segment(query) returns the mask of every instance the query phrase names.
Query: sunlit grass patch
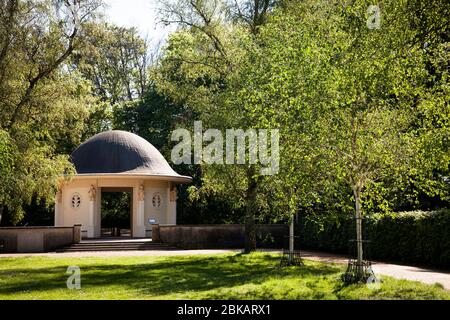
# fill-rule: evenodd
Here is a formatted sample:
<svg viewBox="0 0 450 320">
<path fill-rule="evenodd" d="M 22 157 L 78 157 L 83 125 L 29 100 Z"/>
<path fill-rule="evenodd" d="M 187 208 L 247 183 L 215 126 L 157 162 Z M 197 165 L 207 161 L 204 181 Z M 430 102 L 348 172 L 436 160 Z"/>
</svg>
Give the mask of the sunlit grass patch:
<svg viewBox="0 0 450 320">
<path fill-rule="evenodd" d="M 255 253 L 250 255 L 238 254 L 229 254 L 202 256 L 143 257 L 61 258 L 56 257 L 10 258 L 0 259 L 0 299 L 325 299 L 329 300 L 338 299 L 450 299 L 450 293 L 437 285 L 426 285 L 421 283 L 384 277 L 380 289 L 370 289 L 365 284 L 347 286 L 343 286 L 340 277 L 344 266 L 306 261 L 304 267 L 279 268 L 279 256 L 275 254 Z M 81 290 L 69 290 L 65 284 L 70 274 L 66 273 L 68 266 L 78 266 L 81 271 Z"/>
</svg>

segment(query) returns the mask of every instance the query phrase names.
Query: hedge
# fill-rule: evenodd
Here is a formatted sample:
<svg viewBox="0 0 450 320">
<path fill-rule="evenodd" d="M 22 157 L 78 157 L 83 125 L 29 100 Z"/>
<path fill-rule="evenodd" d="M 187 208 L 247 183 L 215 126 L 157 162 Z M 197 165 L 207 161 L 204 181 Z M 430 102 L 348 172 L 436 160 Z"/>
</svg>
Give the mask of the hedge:
<svg viewBox="0 0 450 320">
<path fill-rule="evenodd" d="M 427 212 L 420 211 L 404 212 L 372 216 L 364 220 L 364 238 L 370 241 L 367 250 L 368 259 L 450 269 L 450 209 Z M 355 238 L 355 223 L 354 218 L 347 216 L 332 216 L 318 219 L 313 216 L 301 217 L 297 227 L 297 235 L 300 235 L 301 248 L 320 250 L 337 253 L 349 254 L 351 246 L 349 240 Z"/>
</svg>

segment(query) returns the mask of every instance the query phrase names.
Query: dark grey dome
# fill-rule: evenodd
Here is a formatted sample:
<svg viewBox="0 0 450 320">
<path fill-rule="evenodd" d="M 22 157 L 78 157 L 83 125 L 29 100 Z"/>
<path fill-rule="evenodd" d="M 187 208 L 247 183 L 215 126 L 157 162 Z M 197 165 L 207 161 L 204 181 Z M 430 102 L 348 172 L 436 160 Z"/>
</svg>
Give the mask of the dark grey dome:
<svg viewBox="0 0 450 320">
<path fill-rule="evenodd" d="M 161 176 L 184 178 L 191 179 L 188 177 L 180 176 L 175 172 L 157 149 L 147 141 L 137 135 L 123 131 L 108 131 L 96 135 L 89 139 L 78 147 L 71 155 L 71 160 L 75 166 L 76 170 L 78 174 L 130 174 L 142 175 Z"/>
</svg>

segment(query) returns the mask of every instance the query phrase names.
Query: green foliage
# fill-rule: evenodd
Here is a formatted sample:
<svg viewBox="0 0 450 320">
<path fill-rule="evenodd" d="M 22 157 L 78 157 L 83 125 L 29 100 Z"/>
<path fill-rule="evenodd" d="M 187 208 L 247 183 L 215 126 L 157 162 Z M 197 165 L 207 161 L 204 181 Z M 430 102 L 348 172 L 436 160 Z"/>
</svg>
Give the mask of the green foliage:
<svg viewBox="0 0 450 320">
<path fill-rule="evenodd" d="M 244 213 L 242 207 L 236 205 L 233 200 L 228 197 L 223 197 L 222 193 L 215 193 L 211 190 L 209 194 L 202 194 L 201 196 L 196 193 L 200 190 L 195 187 L 191 187 L 187 189 L 183 188 L 179 191 L 178 196 L 180 201 L 177 206 L 177 223 L 182 224 L 239 224 L 244 222 Z M 202 188 L 201 192 L 205 192 L 206 190 Z M 189 193 L 189 191 L 195 193 L 195 195 Z"/>
<path fill-rule="evenodd" d="M 107 228 L 112 228 L 114 227 L 126 229 L 130 229 L 131 213 L 131 194 L 126 192 L 120 193 L 106 192 L 102 193 L 101 214 L 102 212 L 101 223 L 102 227 Z"/>
<path fill-rule="evenodd" d="M 450 268 L 450 221 L 450 209 L 437 211 L 425 212 L 419 211 L 384 214 L 376 214 L 364 220 L 363 225 L 366 237 L 370 242 L 367 252 L 367 258 L 382 261 L 388 261 L 444 268 Z M 303 248 L 307 248 L 349 254 L 349 239 L 354 239 L 354 219 L 349 215 L 338 215 L 333 217 L 323 216 L 319 218 L 309 215 L 304 215 L 299 225 Z"/>
<path fill-rule="evenodd" d="M 417 19 L 414 8 L 418 3 L 400 3 L 396 1 L 385 1 L 381 7 L 382 23 L 380 31 L 366 27 L 366 11 L 370 2 L 357 1 L 344 5 L 327 1 L 289 1 L 271 14 L 266 25 L 262 26 L 250 53 L 246 66 L 242 67 L 239 76 L 243 85 L 237 92 L 246 118 L 254 116 L 261 127 L 280 127 L 282 140 L 280 175 L 265 185 L 274 195 L 270 202 L 275 203 L 277 198 L 285 212 L 299 204 L 303 207 L 347 208 L 353 192 L 363 196 L 363 208 L 366 213 L 383 210 L 388 211 L 401 206 L 417 206 L 424 195 L 445 200 L 449 196 L 449 186 L 444 180 L 449 171 L 448 122 L 449 113 L 447 68 L 446 33 L 449 27 L 440 22 L 449 18 L 439 15 L 429 19 L 436 19 L 433 28 L 427 31 L 424 40 L 421 28 L 409 28 L 411 20 Z M 439 2 L 433 2 L 432 7 L 439 7 Z"/>
<path fill-rule="evenodd" d="M 84 141 L 90 138 L 96 134 L 102 132 L 107 131 L 112 129 L 113 125 L 113 111 L 111 105 L 107 102 L 99 102 L 92 105 L 89 110 L 89 114 L 87 118 L 84 122 L 84 130 L 82 131 L 82 135 L 81 140 Z"/>
<path fill-rule="evenodd" d="M 235 100 L 236 88 L 242 84 L 239 76 L 240 64 L 245 61 L 247 52 L 246 47 L 250 43 L 251 33 L 249 29 L 240 24 L 232 23 L 228 15 L 228 8 L 223 1 L 211 2 L 204 1 L 192 2 L 182 0 L 171 3 L 165 1 L 163 20 L 178 23 L 181 27 L 170 38 L 163 51 L 161 62 L 155 75 L 155 80 L 158 91 L 176 103 L 187 106 L 189 124 L 181 122 L 184 127 L 191 128 L 195 120 L 202 120 L 205 128 L 214 128 L 224 131 L 230 128 L 257 128 L 257 124 L 252 121 L 252 116 Z M 199 169 L 201 176 L 196 185 L 197 191 L 193 193 L 210 201 L 209 195 L 213 194 L 227 205 L 232 204 L 230 213 L 245 212 L 246 234 L 246 250 L 250 251 L 255 239 L 254 228 L 256 216 L 262 213 L 260 203 L 266 199 L 259 191 L 259 175 L 254 165 L 237 165 L 227 166 L 202 164 Z"/>
<path fill-rule="evenodd" d="M 88 115 L 88 106 L 95 103 L 90 93 L 90 87 L 77 71 L 70 72 L 65 63 L 79 44 L 79 36 L 83 30 L 85 23 L 96 16 L 95 12 L 101 4 L 98 0 L 66 1 L 59 6 L 55 6 L 55 2 L 47 0 L 38 2 L 10 0 L 0 2 L 0 140 L 2 151 L 0 163 L 2 172 L 0 192 L 0 207 L 6 207 L 13 224 L 19 223 L 24 215 L 23 205 L 45 198 L 48 206 L 53 200 L 59 177 L 64 174 L 69 178 L 74 169 L 66 154 L 80 143 L 80 134 L 84 129 L 84 122 Z"/>
<path fill-rule="evenodd" d="M 149 84 L 148 70 L 150 61 L 149 53 L 149 49 L 145 40 L 140 37 L 136 28 L 127 28 L 121 27 L 111 24 L 94 21 L 85 25 L 83 35 L 80 39 L 79 50 L 73 55 L 71 60 L 73 67 L 83 74 L 84 78 L 90 81 L 94 90 L 95 95 L 104 102 L 107 101 L 112 105 L 126 101 L 130 101 L 143 97 Z"/>
<path fill-rule="evenodd" d="M 157 149 L 166 154 L 167 158 L 170 158 L 170 135 L 173 129 L 186 117 L 184 106 L 172 102 L 169 98 L 158 93 L 154 87 L 150 86 L 146 90 L 145 96 L 141 99 L 134 102 L 130 102 L 115 106 L 113 110 L 113 129 L 124 130 L 136 133 L 154 145 Z"/>
<path fill-rule="evenodd" d="M 298 210 L 333 216 L 335 212 L 351 213 L 355 192 L 360 195 L 363 213 L 388 212 L 401 209 L 446 207 L 450 200 L 450 170 L 449 13 L 448 4 L 438 0 L 385 1 L 381 3 L 381 29 L 369 29 L 366 24 L 369 1 L 359 0 L 344 4 L 338 1 L 295 0 L 291 1 L 162 1 L 161 16 L 164 23 L 176 23 L 179 27 L 169 38 L 158 61 L 150 54 L 146 43 L 134 28 L 124 28 L 98 21 L 95 11 L 101 3 L 96 0 L 76 1 L 76 14 L 66 9 L 67 2 L 60 2 L 62 10 L 58 11 L 50 0 L 36 2 L 9 0 L 0 3 L 0 205 L 8 206 L 16 224 L 23 215 L 22 204 L 45 197 L 50 206 L 58 175 L 74 172 L 66 156 L 82 141 L 103 130 L 120 129 L 137 133 L 152 143 L 168 158 L 172 145 L 169 141 L 171 131 L 178 127 L 190 128 L 195 120 L 202 120 L 205 128 L 280 129 L 280 173 L 273 177 L 260 176 L 258 165 L 245 166 L 189 165 L 177 167 L 177 171 L 195 177 L 192 190 L 180 189 L 180 219 L 184 222 L 241 222 L 241 214 L 263 221 L 289 220 Z"/>
<path fill-rule="evenodd" d="M 184 0 L 165 7 L 165 22 L 178 22 L 182 27 L 171 36 L 165 49 L 155 79 L 158 91 L 195 111 L 197 115 L 189 120 L 201 119 L 208 128 L 279 128 L 281 136 L 281 171 L 276 177 L 263 177 L 252 174 L 258 170 L 251 166 L 201 166 L 202 183 L 193 192 L 197 200 L 208 193 L 231 199 L 235 206 L 249 207 L 249 182 L 256 181 L 257 196 L 251 201 L 257 209 L 256 216 L 288 218 L 300 210 L 331 214 L 342 211 L 351 212 L 355 194 L 361 199 L 365 214 L 402 208 L 432 207 L 437 203 L 444 207 L 449 194 L 449 186 L 445 179 L 449 173 L 448 114 L 448 27 L 447 6 L 437 1 L 423 3 L 419 1 L 384 1 L 381 6 L 381 30 L 367 28 L 367 10 L 371 1 L 355 1 L 344 5 L 337 1 L 283 1 L 254 28 L 238 23 L 246 18 L 228 20 L 221 2 L 217 2 L 215 9 L 199 1 L 195 7 Z"/>
<path fill-rule="evenodd" d="M 11 185 L 11 179 L 14 171 L 16 152 L 15 147 L 9 136 L 7 132 L 0 130 L 0 203 L 2 203 L 6 200 L 6 196 Z"/>
</svg>

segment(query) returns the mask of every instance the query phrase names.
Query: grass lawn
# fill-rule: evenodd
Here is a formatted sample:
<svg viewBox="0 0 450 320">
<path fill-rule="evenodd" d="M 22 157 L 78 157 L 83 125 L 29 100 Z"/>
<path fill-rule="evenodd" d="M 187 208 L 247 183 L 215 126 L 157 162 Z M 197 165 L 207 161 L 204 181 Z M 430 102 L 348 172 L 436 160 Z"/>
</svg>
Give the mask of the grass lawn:
<svg viewBox="0 0 450 320">
<path fill-rule="evenodd" d="M 0 300 L 7 299 L 450 299 L 450 292 L 443 289 L 438 285 L 432 286 L 420 283 L 384 277 L 380 289 L 370 289 L 363 285 L 342 286 L 339 277 L 343 270 L 343 266 L 307 261 L 305 267 L 278 268 L 279 256 L 272 254 L 256 253 L 251 255 L 229 254 L 202 256 L 137 257 L 79 258 L 53 258 L 45 257 L 0 258 Z M 79 266 L 81 270 L 81 290 L 69 290 L 66 286 L 68 266 Z"/>
</svg>

